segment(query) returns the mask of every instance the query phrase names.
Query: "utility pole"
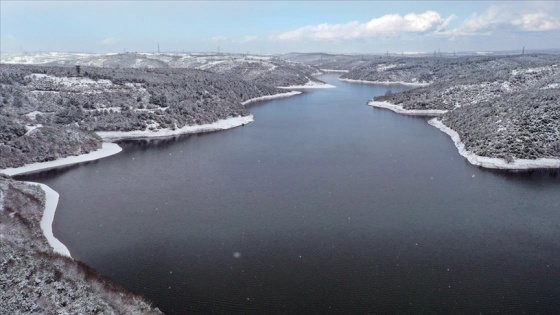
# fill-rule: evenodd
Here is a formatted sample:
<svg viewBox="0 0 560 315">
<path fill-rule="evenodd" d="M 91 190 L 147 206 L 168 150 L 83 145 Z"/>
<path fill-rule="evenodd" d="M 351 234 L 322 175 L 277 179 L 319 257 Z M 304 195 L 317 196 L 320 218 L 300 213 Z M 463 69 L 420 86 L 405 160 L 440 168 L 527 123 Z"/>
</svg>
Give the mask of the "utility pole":
<svg viewBox="0 0 560 315">
<path fill-rule="evenodd" d="M 157 51 L 159 55 L 160 53 L 160 48 L 159 41 L 157 45 Z"/>
<path fill-rule="evenodd" d="M 387 58 L 389 58 L 389 53 L 388 49 L 386 54 Z"/>
<path fill-rule="evenodd" d="M 523 55 L 524 55 L 525 47 L 523 45 L 522 54 Z"/>
</svg>

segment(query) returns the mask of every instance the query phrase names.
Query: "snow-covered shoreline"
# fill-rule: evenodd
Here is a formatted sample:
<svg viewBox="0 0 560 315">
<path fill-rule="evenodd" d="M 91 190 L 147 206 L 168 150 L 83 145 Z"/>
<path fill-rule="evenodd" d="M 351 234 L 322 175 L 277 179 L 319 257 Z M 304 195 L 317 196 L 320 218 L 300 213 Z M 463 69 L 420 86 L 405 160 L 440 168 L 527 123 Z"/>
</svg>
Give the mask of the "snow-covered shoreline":
<svg viewBox="0 0 560 315">
<path fill-rule="evenodd" d="M 330 84 L 324 83 L 319 83 L 310 81 L 310 82 L 307 83 L 303 85 L 283 86 L 277 88 L 284 89 L 307 89 L 326 88 L 335 88 L 336 86 Z"/>
<path fill-rule="evenodd" d="M 45 237 L 55 253 L 72 258 L 70 252 L 66 246 L 59 240 L 54 236 L 52 229 L 52 223 L 53 223 L 56 210 L 59 199 L 59 194 L 48 186 L 44 184 L 32 182 L 26 182 L 33 185 L 38 185 L 45 193 L 45 206 L 40 224 L 42 230 Z"/>
<path fill-rule="evenodd" d="M 121 131 L 112 131 L 96 132 L 100 137 L 106 141 L 112 141 L 130 139 L 160 138 L 181 135 L 207 132 L 230 129 L 236 127 L 247 124 L 254 121 L 252 114 L 247 116 L 240 116 L 219 120 L 213 123 L 200 125 L 186 126 L 172 130 L 167 128 L 153 131 L 149 130 Z"/>
<path fill-rule="evenodd" d="M 254 98 L 242 102 L 242 105 L 247 105 L 247 104 L 259 101 L 275 99 L 279 98 L 288 97 L 296 95 L 303 93 L 299 91 L 289 91 L 291 92 L 280 93 L 272 95 L 267 95 Z"/>
<path fill-rule="evenodd" d="M 400 114 L 416 116 L 439 116 L 445 114 L 448 110 L 437 110 L 433 109 L 425 110 L 414 109 L 410 110 L 404 109 L 402 106 L 393 104 L 388 102 L 384 102 L 370 101 L 368 105 L 379 108 L 388 109 L 392 111 Z"/>
<path fill-rule="evenodd" d="M 340 81 L 343 81 L 357 83 L 371 84 L 388 85 L 394 85 L 398 84 L 399 85 L 403 85 L 419 87 L 427 86 L 430 84 L 428 83 L 413 82 L 393 81 L 376 81 L 358 80 L 342 78 L 339 78 Z"/>
<path fill-rule="evenodd" d="M 15 168 L 9 168 L 0 170 L 0 173 L 11 176 L 32 173 L 34 172 L 47 170 L 60 167 L 99 159 L 116 154 L 122 151 L 122 148 L 118 145 L 114 143 L 109 143 L 105 142 L 100 149 L 89 153 L 75 156 L 70 156 L 52 161 L 34 163 Z"/>
<path fill-rule="evenodd" d="M 345 70 L 329 69 L 318 69 L 320 70 L 327 73 L 348 73 L 349 71 L 350 70 Z"/>
<path fill-rule="evenodd" d="M 554 168 L 560 168 L 560 159 L 548 158 L 541 158 L 532 160 L 530 159 L 516 159 L 508 163 L 505 159 L 485 157 L 477 155 L 467 150 L 459 135 L 456 131 L 447 126 L 437 118 L 433 118 L 427 122 L 450 136 L 459 152 L 463 157 L 467 159 L 470 163 L 474 165 L 492 169 L 513 170 L 547 169 Z"/>
</svg>

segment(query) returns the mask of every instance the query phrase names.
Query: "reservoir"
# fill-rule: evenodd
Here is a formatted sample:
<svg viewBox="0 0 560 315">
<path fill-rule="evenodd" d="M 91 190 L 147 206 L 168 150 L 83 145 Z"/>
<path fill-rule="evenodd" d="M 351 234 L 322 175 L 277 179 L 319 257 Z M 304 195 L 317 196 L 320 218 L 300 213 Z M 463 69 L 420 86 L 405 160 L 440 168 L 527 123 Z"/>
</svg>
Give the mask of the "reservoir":
<svg viewBox="0 0 560 315">
<path fill-rule="evenodd" d="M 17 178 L 45 183 L 61 195 L 54 223 L 54 235 L 66 245 L 74 258 L 84 262 L 112 281 L 149 299 L 166 314 L 207 313 L 523 313 L 558 313 L 560 306 L 560 176 L 556 171 L 512 173 L 489 171 L 471 165 L 459 155 L 451 139 L 422 118 L 405 116 L 364 105 L 374 96 L 408 89 L 402 86 L 381 86 L 343 82 L 331 74 L 318 77 L 337 88 L 312 90 L 297 96 L 252 104 L 249 109 L 256 119 L 252 124 L 225 131 L 160 140 L 120 142 L 123 152 L 102 160 Z"/>
</svg>

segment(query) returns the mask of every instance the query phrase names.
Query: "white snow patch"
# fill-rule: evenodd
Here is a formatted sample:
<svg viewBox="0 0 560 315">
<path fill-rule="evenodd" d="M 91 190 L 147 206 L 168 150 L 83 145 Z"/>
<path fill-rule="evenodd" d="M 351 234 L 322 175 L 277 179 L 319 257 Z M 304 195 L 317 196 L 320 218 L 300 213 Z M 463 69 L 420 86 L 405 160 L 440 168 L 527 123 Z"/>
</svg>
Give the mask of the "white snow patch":
<svg viewBox="0 0 560 315">
<path fill-rule="evenodd" d="M 377 67 L 377 71 L 379 72 L 383 72 L 390 69 L 396 68 L 396 67 L 404 65 L 405 64 L 378 64 Z"/>
<path fill-rule="evenodd" d="M 384 102 L 370 101 L 368 105 L 379 108 L 389 109 L 390 110 L 400 114 L 416 116 L 439 116 L 447 113 L 447 110 L 443 110 L 429 109 L 428 110 L 412 109 L 411 110 L 405 109 L 402 106 L 393 104 L 388 102 Z"/>
<path fill-rule="evenodd" d="M 329 69 L 320 69 L 321 71 L 329 73 L 348 73 L 349 71 L 350 70 L 345 70 Z"/>
<path fill-rule="evenodd" d="M 40 183 L 26 182 L 33 185 L 38 185 L 45 193 L 45 207 L 42 218 L 40 224 L 43 233 L 49 244 L 53 249 L 54 252 L 71 258 L 70 252 L 66 246 L 61 242 L 53 235 L 52 226 L 59 198 L 59 194 L 48 186 Z"/>
<path fill-rule="evenodd" d="M 550 84 L 549 84 L 541 88 L 541 89 L 545 90 L 549 89 L 553 89 L 560 88 L 560 83 L 552 83 Z"/>
<path fill-rule="evenodd" d="M 392 85 L 397 84 L 411 86 L 416 86 L 418 87 L 427 86 L 431 84 L 429 83 L 413 82 L 393 81 L 376 81 L 358 80 L 342 78 L 339 78 L 339 80 L 344 81 L 356 83 L 376 84 L 385 85 Z"/>
<path fill-rule="evenodd" d="M 285 89 L 297 89 L 306 88 L 304 89 L 311 88 L 335 88 L 335 86 L 329 84 L 317 82 L 314 82 L 310 80 L 310 81 L 303 85 L 299 85 L 289 86 L 278 87 L 278 88 Z"/>
<path fill-rule="evenodd" d="M 36 124 L 38 125 L 30 126 L 25 126 L 25 127 L 27 131 L 25 134 L 26 135 L 30 134 L 33 130 L 43 127 L 43 125 L 41 124 Z"/>
<path fill-rule="evenodd" d="M 58 84 L 69 87 L 77 85 L 82 86 L 93 86 L 91 85 L 100 86 L 111 86 L 112 82 L 109 80 L 101 79 L 96 81 L 88 78 L 80 77 L 58 77 L 45 74 L 39 74 L 35 73 L 27 76 L 24 78 L 29 78 L 35 80 L 46 80 L 51 81 L 56 84 Z"/>
<path fill-rule="evenodd" d="M 296 95 L 303 93 L 299 91 L 289 91 L 291 92 L 280 93 L 272 95 L 267 95 L 254 98 L 242 102 L 242 105 L 246 105 L 253 102 L 265 100 L 269 100 L 279 98 L 288 97 Z"/>
<path fill-rule="evenodd" d="M 486 157 L 477 155 L 467 150 L 466 149 L 464 143 L 462 142 L 458 133 L 444 124 L 438 118 L 433 118 L 427 122 L 442 131 L 451 137 L 460 154 L 470 162 L 471 164 L 487 168 L 495 169 L 514 170 L 542 169 L 547 168 L 560 168 L 560 159 L 550 158 L 541 158 L 532 160 L 530 159 L 515 159 L 509 163 L 503 159 Z"/>
<path fill-rule="evenodd" d="M 44 113 L 40 111 L 34 111 L 32 112 L 31 112 L 27 114 L 24 115 L 28 117 L 28 118 L 35 119 L 37 115 L 43 115 Z"/>
<path fill-rule="evenodd" d="M 122 149 L 120 146 L 114 143 L 103 143 L 102 148 L 89 153 L 76 156 L 71 156 L 51 161 L 28 164 L 21 167 L 13 168 L 1 169 L 0 173 L 11 176 L 24 174 L 47 170 L 88 161 L 90 161 L 102 158 L 119 153 Z"/>
<path fill-rule="evenodd" d="M 152 130 L 121 131 L 109 131 L 97 132 L 98 135 L 105 140 L 110 141 L 125 139 L 133 139 L 154 138 L 175 136 L 185 134 L 189 134 L 224 130 L 244 125 L 253 121 L 253 115 L 245 116 L 232 117 L 220 120 L 216 122 L 202 125 L 186 126 L 174 130 L 166 128 L 152 131 Z"/>
</svg>

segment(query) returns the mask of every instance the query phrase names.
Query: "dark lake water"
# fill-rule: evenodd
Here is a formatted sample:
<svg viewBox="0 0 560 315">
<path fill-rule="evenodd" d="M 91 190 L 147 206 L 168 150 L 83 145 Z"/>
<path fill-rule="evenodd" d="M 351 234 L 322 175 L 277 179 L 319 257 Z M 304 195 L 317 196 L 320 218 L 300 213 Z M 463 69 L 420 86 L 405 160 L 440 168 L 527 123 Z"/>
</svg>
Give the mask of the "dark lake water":
<svg viewBox="0 0 560 315">
<path fill-rule="evenodd" d="M 338 88 L 315 90 L 299 96 L 260 103 L 251 107 L 255 123 L 223 132 L 181 137 L 172 140 L 123 142 L 123 153 L 94 162 L 20 178 L 46 183 L 61 194 L 54 224 L 55 235 L 68 246 L 73 256 L 124 287 L 142 294 L 168 314 L 203 313 L 490 313 L 559 313 L 560 305 L 560 175 L 554 172 L 507 173 L 486 171 L 470 165 L 458 153 L 449 137 L 419 118 L 411 118 L 364 105 L 368 99 L 386 93 L 386 87 L 340 82 L 335 74 L 321 77 Z M 404 89 L 391 86 L 393 93 Z"/>
</svg>

